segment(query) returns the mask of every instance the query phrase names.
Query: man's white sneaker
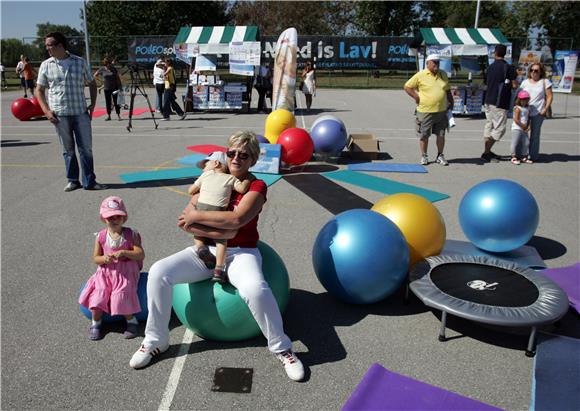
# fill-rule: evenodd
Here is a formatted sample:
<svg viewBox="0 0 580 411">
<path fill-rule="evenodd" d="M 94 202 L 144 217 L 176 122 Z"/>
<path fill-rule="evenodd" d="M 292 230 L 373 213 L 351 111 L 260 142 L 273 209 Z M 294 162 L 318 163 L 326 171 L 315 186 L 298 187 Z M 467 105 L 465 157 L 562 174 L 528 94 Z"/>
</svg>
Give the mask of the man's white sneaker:
<svg viewBox="0 0 580 411">
<path fill-rule="evenodd" d="M 277 358 L 281 361 L 288 376 L 291 380 L 296 381 L 300 381 L 305 377 L 304 368 L 302 362 L 298 358 L 295 353 L 289 350 L 279 353 L 275 354 Z"/>
<path fill-rule="evenodd" d="M 420 162 L 421 165 L 428 165 L 429 161 L 428 160 L 428 156 L 426 155 L 422 155 Z"/>
<path fill-rule="evenodd" d="M 139 369 L 145 367 L 150 363 L 153 358 L 158 356 L 169 348 L 169 344 L 161 347 L 146 347 L 143 345 L 141 345 L 140 349 L 135 352 L 132 357 L 129 364 L 133 369 Z"/>
<path fill-rule="evenodd" d="M 436 161 L 437 161 L 437 163 L 444 166 L 448 166 L 449 164 L 447 160 L 445 158 L 443 154 L 439 154 Z"/>
</svg>

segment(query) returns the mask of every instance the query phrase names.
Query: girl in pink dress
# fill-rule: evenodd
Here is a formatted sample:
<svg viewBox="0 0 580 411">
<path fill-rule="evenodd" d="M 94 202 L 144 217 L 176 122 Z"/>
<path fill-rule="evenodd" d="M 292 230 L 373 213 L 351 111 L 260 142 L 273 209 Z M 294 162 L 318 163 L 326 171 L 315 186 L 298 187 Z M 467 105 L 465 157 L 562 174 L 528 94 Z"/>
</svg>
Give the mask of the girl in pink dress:
<svg viewBox="0 0 580 411">
<path fill-rule="evenodd" d="M 93 256 L 94 263 L 98 265 L 98 269 L 89 279 L 79 298 L 79 303 L 89 309 L 92 314 L 92 323 L 89 329 L 89 340 L 100 340 L 103 336 L 101 319 L 104 312 L 114 315 L 123 315 L 128 323 L 124 334 L 124 338 L 134 338 L 137 334 L 138 321 L 134 315 L 141 311 L 137 290 L 138 282 L 144 258 L 144 254 L 139 233 L 123 226 L 127 219 L 127 212 L 122 199 L 116 196 L 111 196 L 104 199 L 100 207 L 100 217 L 107 227 L 98 233 L 95 242 Z"/>
</svg>

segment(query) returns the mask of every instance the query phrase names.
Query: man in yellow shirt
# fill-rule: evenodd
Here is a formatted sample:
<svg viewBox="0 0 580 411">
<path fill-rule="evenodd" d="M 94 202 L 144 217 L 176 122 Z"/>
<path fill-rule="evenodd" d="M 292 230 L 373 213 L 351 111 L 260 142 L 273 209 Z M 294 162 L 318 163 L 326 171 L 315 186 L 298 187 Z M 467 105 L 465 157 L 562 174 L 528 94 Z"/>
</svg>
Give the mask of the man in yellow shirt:
<svg viewBox="0 0 580 411">
<path fill-rule="evenodd" d="M 419 138 L 419 144 L 422 156 L 420 163 L 425 166 L 429 163 L 427 151 L 428 147 L 428 140 L 431 134 L 435 134 L 437 139 L 436 142 L 438 153 L 436 158 L 436 162 L 445 166 L 449 165 L 443 154 L 445 142 L 445 131 L 448 126 L 447 111 L 453 104 L 453 99 L 451 94 L 447 75 L 439 69 L 440 56 L 431 53 L 426 60 L 426 69 L 420 71 L 405 83 L 404 89 L 407 94 L 414 99 L 417 105 L 416 110 L 416 128 Z"/>
</svg>

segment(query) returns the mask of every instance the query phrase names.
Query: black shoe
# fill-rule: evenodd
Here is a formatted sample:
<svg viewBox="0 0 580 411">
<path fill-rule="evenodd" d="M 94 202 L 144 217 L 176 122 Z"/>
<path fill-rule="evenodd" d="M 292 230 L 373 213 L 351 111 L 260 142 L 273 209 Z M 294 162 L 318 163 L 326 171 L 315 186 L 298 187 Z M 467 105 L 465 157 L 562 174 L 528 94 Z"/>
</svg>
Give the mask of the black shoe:
<svg viewBox="0 0 580 411">
<path fill-rule="evenodd" d="M 489 153 L 484 153 L 481 155 L 481 159 L 485 162 L 490 163 L 490 162 L 494 163 L 498 163 L 499 162 L 498 158 L 494 157 L 491 152 Z"/>
<path fill-rule="evenodd" d="M 82 188 L 82 185 L 78 182 L 70 182 L 65 186 L 64 190 L 65 192 L 69 192 Z"/>
<path fill-rule="evenodd" d="M 96 183 L 91 186 L 86 188 L 86 190 L 104 190 L 109 188 L 107 185 L 103 184 L 102 184 L 95 182 Z"/>
<path fill-rule="evenodd" d="M 221 268 L 215 268 L 211 280 L 213 282 L 218 282 L 221 284 L 225 284 L 227 281 L 227 277 L 226 273 L 224 269 L 220 267 Z"/>
<path fill-rule="evenodd" d="M 501 156 L 500 156 L 496 154 L 491 151 L 490 150 L 489 154 L 491 158 L 500 159 L 501 159 Z"/>
<path fill-rule="evenodd" d="M 205 266 L 209 269 L 214 269 L 216 265 L 216 260 L 215 256 L 211 253 L 207 247 L 201 247 L 197 250 L 197 254 L 200 259 L 204 262 Z"/>
</svg>

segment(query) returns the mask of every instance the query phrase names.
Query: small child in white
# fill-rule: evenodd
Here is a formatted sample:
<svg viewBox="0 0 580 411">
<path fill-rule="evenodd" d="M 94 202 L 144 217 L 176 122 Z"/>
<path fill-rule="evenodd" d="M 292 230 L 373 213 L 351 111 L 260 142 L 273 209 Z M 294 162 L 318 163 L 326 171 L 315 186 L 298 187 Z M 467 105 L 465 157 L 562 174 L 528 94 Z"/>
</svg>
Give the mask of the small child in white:
<svg viewBox="0 0 580 411">
<path fill-rule="evenodd" d="M 528 92 L 524 90 L 520 90 L 517 95 L 513 111 L 513 122 L 511 127 L 512 133 L 511 152 L 512 156 L 511 160 L 512 164 L 518 165 L 523 162 L 529 164 L 533 163 L 533 161 L 529 159 L 529 137 L 528 133 L 530 128 L 528 104 L 529 105 L 530 96 Z"/>
<path fill-rule="evenodd" d="M 250 180 L 241 181 L 228 173 L 226 155 L 222 152 L 213 152 L 203 160 L 197 163 L 198 167 L 203 169 L 203 173 L 188 189 L 188 194 L 193 195 L 199 192 L 199 196 L 196 206 L 197 210 L 216 211 L 225 211 L 228 207 L 232 190 L 242 194 L 246 193 L 250 185 Z M 225 264 L 227 247 L 227 239 L 218 239 L 214 240 L 216 245 L 216 256 L 214 257 L 207 247 L 205 238 L 201 237 L 194 237 L 195 249 L 197 254 L 207 267 L 214 270 L 212 280 L 223 284 L 227 281 Z"/>
</svg>

